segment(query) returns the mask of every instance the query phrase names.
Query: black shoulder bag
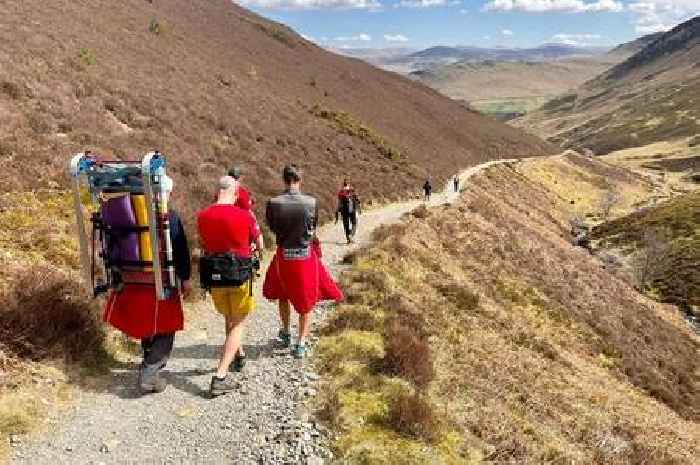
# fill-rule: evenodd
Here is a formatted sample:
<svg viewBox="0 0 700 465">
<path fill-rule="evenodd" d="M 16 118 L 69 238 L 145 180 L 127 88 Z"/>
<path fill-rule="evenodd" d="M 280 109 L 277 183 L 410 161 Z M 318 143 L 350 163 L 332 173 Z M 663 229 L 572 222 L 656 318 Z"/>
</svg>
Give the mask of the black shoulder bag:
<svg viewBox="0 0 700 465">
<path fill-rule="evenodd" d="M 254 267 L 252 258 L 240 257 L 230 253 L 225 253 L 221 254 L 213 254 L 201 256 L 199 261 L 200 283 L 201 287 L 208 291 L 212 288 L 227 287 L 238 287 L 247 282 L 250 282 L 252 291 L 252 282 L 254 274 L 253 269 Z"/>
</svg>

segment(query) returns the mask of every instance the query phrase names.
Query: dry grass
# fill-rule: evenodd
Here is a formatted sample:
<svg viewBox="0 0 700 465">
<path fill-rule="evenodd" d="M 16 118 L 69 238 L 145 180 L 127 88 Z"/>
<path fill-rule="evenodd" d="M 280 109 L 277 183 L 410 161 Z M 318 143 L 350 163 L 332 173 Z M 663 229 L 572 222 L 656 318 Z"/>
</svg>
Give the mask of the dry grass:
<svg viewBox="0 0 700 465">
<path fill-rule="evenodd" d="M 401 393 L 394 401 L 391 406 L 388 416 L 388 422 L 396 431 L 411 437 L 433 443 L 440 439 L 443 427 L 441 420 L 436 414 L 436 409 L 425 397 L 417 393 Z"/>
<path fill-rule="evenodd" d="M 423 325 L 423 322 L 418 322 L 411 320 L 414 324 L 407 324 L 403 322 L 407 318 L 403 316 L 399 317 L 395 316 L 387 321 L 384 335 L 385 345 L 385 354 L 382 364 L 382 370 L 392 376 L 401 377 L 411 382 L 419 389 L 425 389 L 434 377 L 434 370 L 431 352 L 429 344 L 425 337 L 421 337 L 420 329 L 413 325 Z"/>
<path fill-rule="evenodd" d="M 408 327 L 414 323 L 428 339 L 435 375 L 425 390 L 432 412 L 445 427 L 433 443 L 397 426 L 413 423 L 387 420 L 398 409 L 399 394 L 411 392 L 411 381 L 402 377 L 386 377 L 375 371 L 377 358 L 344 354 L 329 372 L 332 380 L 328 390 L 339 392 L 342 436 L 336 443 L 339 460 L 349 463 L 393 463 L 383 459 L 395 453 L 395 463 L 421 463 L 405 451 L 426 448 L 434 461 L 501 464 L 582 463 L 633 465 L 692 464 L 700 449 L 697 352 L 700 342 L 675 310 L 641 297 L 629 283 L 608 273 L 594 257 L 569 245 L 568 238 L 569 203 L 508 168 L 499 166 L 473 178 L 459 205 L 432 212 L 429 218 L 407 218 L 404 224 L 378 233 L 376 247 L 355 257 L 354 274 L 369 269 L 384 275 L 385 288 L 370 284 L 358 287 L 365 295 L 361 305 L 381 308 L 384 318 L 370 334 L 380 335 L 392 319 Z M 383 357 L 390 353 L 394 338 L 383 341 Z M 322 347 L 327 339 L 321 339 L 320 357 L 332 353 Z M 436 447 L 453 437 L 448 448 Z M 420 408 L 405 415 L 420 417 Z"/>
</svg>

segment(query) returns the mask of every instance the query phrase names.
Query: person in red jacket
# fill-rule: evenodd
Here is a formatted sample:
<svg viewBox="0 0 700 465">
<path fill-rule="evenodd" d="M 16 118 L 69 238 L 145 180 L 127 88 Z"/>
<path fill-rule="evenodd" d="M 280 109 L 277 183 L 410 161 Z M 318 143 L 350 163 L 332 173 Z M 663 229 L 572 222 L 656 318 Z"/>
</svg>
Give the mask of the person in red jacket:
<svg viewBox="0 0 700 465">
<path fill-rule="evenodd" d="M 229 170 L 228 175 L 236 180 L 238 184 L 238 189 L 236 201 L 235 205 L 243 209 L 248 210 L 252 210 L 255 203 L 255 199 L 251 195 L 248 189 L 242 185 L 242 171 L 240 167 L 236 166 Z"/>
<path fill-rule="evenodd" d="M 231 254 L 237 257 L 247 259 L 251 258 L 253 253 L 252 244 L 256 244 L 256 250 L 262 254 L 263 242 L 259 227 L 249 211 L 236 206 L 237 193 L 239 189 L 238 183 L 233 177 L 225 176 L 219 180 L 219 190 L 218 201 L 198 214 L 198 228 L 200 240 L 205 254 Z M 246 317 L 255 309 L 255 301 L 250 287 L 252 283 L 246 282 L 238 286 L 211 288 L 211 294 L 216 310 L 225 317 L 226 338 L 217 370 L 211 381 L 210 392 L 213 397 L 237 389 L 239 384 L 228 378 L 229 367 L 234 360 L 242 369 L 242 360 L 244 356 L 240 351 Z"/>
</svg>

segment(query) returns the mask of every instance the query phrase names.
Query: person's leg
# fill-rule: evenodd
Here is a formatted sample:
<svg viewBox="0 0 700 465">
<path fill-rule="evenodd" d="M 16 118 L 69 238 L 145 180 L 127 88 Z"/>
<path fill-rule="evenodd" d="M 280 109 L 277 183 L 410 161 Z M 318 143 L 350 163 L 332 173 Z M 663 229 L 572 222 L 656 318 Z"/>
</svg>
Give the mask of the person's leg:
<svg viewBox="0 0 700 465">
<path fill-rule="evenodd" d="M 308 336 L 310 331 L 311 321 L 311 316 L 312 312 L 308 312 L 306 313 L 299 313 L 299 331 L 297 343 L 293 351 L 293 356 L 298 359 L 304 358 L 306 351 L 306 340 Z"/>
<path fill-rule="evenodd" d="M 240 346 L 244 330 L 244 325 L 245 315 L 232 315 L 226 317 L 226 337 L 221 357 L 217 369 L 216 376 L 220 378 L 225 378 L 228 372 L 230 364 L 232 363 Z"/>
<path fill-rule="evenodd" d="M 174 333 L 168 333 L 164 334 L 157 334 L 150 338 L 142 339 L 142 347 L 144 350 L 144 358 L 141 366 L 139 384 L 141 389 L 145 392 L 161 392 L 165 387 L 165 382 L 158 376 L 160 372 L 166 365 L 173 348 L 174 338 Z"/>
<path fill-rule="evenodd" d="M 350 215 L 346 215 L 344 214 L 342 215 L 343 219 L 343 226 L 347 241 L 350 241 L 352 235 L 352 231 L 350 221 Z"/>
<path fill-rule="evenodd" d="M 310 328 L 311 317 L 312 311 L 307 313 L 299 313 L 299 329 L 298 344 L 304 344 L 309 334 Z"/>
<path fill-rule="evenodd" d="M 279 313 L 282 326 L 279 333 L 279 337 L 283 345 L 287 347 L 291 344 L 290 327 L 290 317 L 291 313 L 290 304 L 288 300 L 280 299 L 278 305 L 279 309 Z"/>
<path fill-rule="evenodd" d="M 353 237 L 356 235 L 357 225 L 357 213 L 355 212 L 351 215 L 350 219 L 351 233 L 351 237 Z"/>
</svg>

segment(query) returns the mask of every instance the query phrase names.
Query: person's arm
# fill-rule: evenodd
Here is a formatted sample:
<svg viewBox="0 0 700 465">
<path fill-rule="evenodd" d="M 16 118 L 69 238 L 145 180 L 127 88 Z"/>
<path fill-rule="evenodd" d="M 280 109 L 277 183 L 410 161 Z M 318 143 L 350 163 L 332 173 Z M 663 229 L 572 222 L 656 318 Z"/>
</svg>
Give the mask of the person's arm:
<svg viewBox="0 0 700 465">
<path fill-rule="evenodd" d="M 171 237 L 173 252 L 173 259 L 176 275 L 181 281 L 183 294 L 186 297 L 191 290 L 190 277 L 191 279 L 191 266 L 190 251 L 188 241 L 183 224 L 180 218 L 175 212 L 171 212 L 170 217 Z"/>
<path fill-rule="evenodd" d="M 275 225 L 274 216 L 274 210 L 270 202 L 268 201 L 266 205 L 266 210 L 265 215 L 266 223 L 269 228 L 272 232 L 276 234 L 277 230 Z"/>
</svg>

